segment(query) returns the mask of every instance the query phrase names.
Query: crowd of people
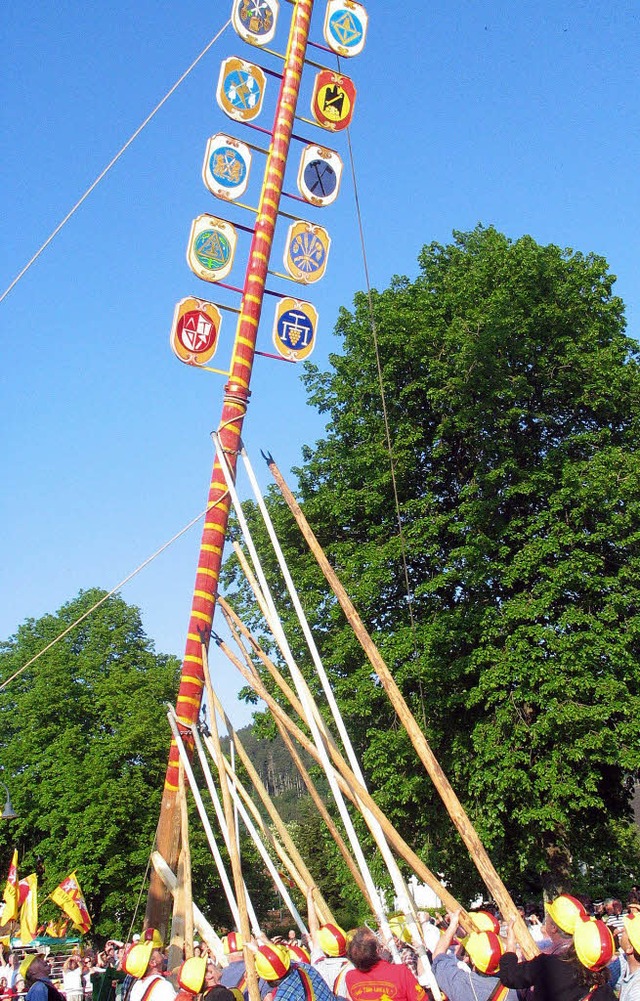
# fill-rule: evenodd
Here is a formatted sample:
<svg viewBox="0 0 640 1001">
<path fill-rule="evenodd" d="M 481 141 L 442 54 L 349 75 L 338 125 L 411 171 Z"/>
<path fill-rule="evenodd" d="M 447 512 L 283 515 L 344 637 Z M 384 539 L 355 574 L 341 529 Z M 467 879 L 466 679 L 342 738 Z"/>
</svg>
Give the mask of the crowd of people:
<svg viewBox="0 0 640 1001">
<path fill-rule="evenodd" d="M 247 945 L 254 959 L 261 1001 L 439 1001 L 441 997 L 453 1001 L 640 1001 L 640 896 L 634 888 L 625 907 L 620 900 L 609 900 L 594 908 L 586 899 L 564 893 L 542 908 L 530 907 L 520 911 L 536 944 L 526 959 L 516 941 L 514 921 L 505 922 L 489 908 L 471 913 L 475 930 L 468 934 L 460 924 L 461 911 L 452 911 L 442 918 L 420 913 L 421 932 L 418 937 L 401 915 L 389 920 L 388 935 L 366 926 L 346 932 L 334 923 L 319 924 L 311 889 L 308 895 L 308 934 L 299 939 L 292 930 L 286 938 L 258 938 Z M 130 943 L 108 942 L 103 953 L 80 955 L 79 950 L 66 957 L 56 979 L 47 956 L 33 953 L 17 964 L 14 956 L 0 957 L 0 1001 L 26 994 L 26 1001 L 87 1001 L 91 994 L 93 1001 L 248 1001 L 247 950 L 239 932 L 229 932 L 222 940 L 224 963 L 200 943 L 194 943 L 193 955 L 175 969 L 169 971 L 163 943 L 155 929 L 147 929 Z"/>
</svg>

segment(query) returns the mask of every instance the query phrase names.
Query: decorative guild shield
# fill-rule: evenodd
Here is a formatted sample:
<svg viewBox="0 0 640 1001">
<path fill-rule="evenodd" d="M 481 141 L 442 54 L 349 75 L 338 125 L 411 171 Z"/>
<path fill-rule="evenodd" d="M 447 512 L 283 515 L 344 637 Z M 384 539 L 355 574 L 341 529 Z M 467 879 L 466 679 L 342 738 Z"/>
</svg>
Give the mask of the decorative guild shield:
<svg viewBox="0 0 640 1001">
<path fill-rule="evenodd" d="M 189 296 L 178 303 L 175 310 L 170 337 L 170 344 L 177 357 L 186 364 L 200 366 L 205 365 L 214 355 L 217 348 L 222 319 L 220 311 L 214 304 Z"/>
<path fill-rule="evenodd" d="M 314 349 L 318 320 L 318 314 L 314 306 L 310 303 L 288 297 L 281 300 L 277 305 L 273 330 L 273 342 L 278 352 L 285 358 L 291 361 L 300 361 L 308 358 Z"/>
<path fill-rule="evenodd" d="M 229 57 L 222 63 L 217 87 L 216 96 L 219 105 L 228 116 L 237 121 L 245 122 L 253 120 L 260 114 L 266 85 L 266 77 L 263 71 L 256 65 L 248 63 L 236 57 Z"/>
<path fill-rule="evenodd" d="M 353 115 L 356 93 L 355 85 L 350 78 L 329 70 L 322 70 L 316 75 L 311 104 L 311 110 L 315 120 L 324 128 L 334 131 L 344 130 L 350 123 Z"/>
<path fill-rule="evenodd" d="M 192 222 L 187 253 L 187 260 L 191 270 L 204 281 L 214 282 L 226 278 L 232 269 L 237 240 L 237 234 L 235 229 L 230 223 L 203 213 Z"/>
<path fill-rule="evenodd" d="M 223 133 L 218 133 L 207 141 L 202 173 L 204 184 L 213 195 L 226 200 L 237 199 L 243 195 L 248 183 L 252 157 L 248 146 L 241 142 Z"/>
<path fill-rule="evenodd" d="M 310 203 L 319 207 L 328 205 L 335 201 L 338 195 L 343 166 L 342 160 L 337 152 L 320 146 L 310 145 L 305 147 L 302 154 L 297 178 L 298 188 L 303 198 Z"/>
<path fill-rule="evenodd" d="M 307 284 L 316 282 L 324 275 L 330 244 L 330 238 L 328 233 L 324 228 L 306 221 L 298 220 L 289 227 L 286 242 L 284 256 L 284 264 L 288 274 L 297 281 Z"/>
<path fill-rule="evenodd" d="M 324 24 L 324 36 L 327 43 L 332 50 L 341 56 L 348 57 L 358 55 L 364 47 L 368 23 L 368 15 L 362 4 L 348 0 L 328 0 Z"/>
<path fill-rule="evenodd" d="M 278 0 L 234 0 L 232 12 L 232 21 L 235 31 L 244 41 L 254 45 L 266 45 L 274 38 L 279 8 Z"/>
</svg>

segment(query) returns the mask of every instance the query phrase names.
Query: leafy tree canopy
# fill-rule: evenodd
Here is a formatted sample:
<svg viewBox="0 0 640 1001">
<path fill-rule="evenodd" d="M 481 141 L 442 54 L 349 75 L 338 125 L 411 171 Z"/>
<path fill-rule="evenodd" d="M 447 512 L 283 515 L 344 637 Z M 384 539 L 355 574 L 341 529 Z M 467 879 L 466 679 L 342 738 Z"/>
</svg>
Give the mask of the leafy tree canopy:
<svg viewBox="0 0 640 1001">
<path fill-rule="evenodd" d="M 417 279 L 396 278 L 386 291 L 356 295 L 353 312 L 341 311 L 337 327 L 343 352 L 331 355 L 329 372 L 308 365 L 305 378 L 310 401 L 327 419 L 326 437 L 304 452 L 298 491 L 308 519 L 378 644 L 504 879 L 518 892 L 585 883 L 593 892 L 622 891 L 640 874 L 638 840 L 630 821 L 630 795 L 639 769 L 640 651 L 639 360 L 637 344 L 626 335 L 623 303 L 613 292 L 614 277 L 602 257 L 537 244 L 530 236 L 513 241 L 494 229 L 480 227 L 423 249 Z M 345 717 L 380 803 L 434 870 L 444 872 L 462 897 L 474 895 L 480 883 L 423 769 L 359 647 L 275 491 L 269 503 Z M 399 505 L 399 533 L 370 316 L 375 324 Z M 238 579 L 238 599 L 249 616 L 253 605 Z"/>
<path fill-rule="evenodd" d="M 0 827 L 2 851 L 7 870 L 13 844 L 19 848 L 21 877 L 34 871 L 36 856 L 41 855 L 46 869 L 39 890 L 40 903 L 62 878 L 76 868 L 98 936 L 126 932 L 142 885 L 156 827 L 170 739 L 164 703 L 174 700 L 181 663 L 174 657 L 156 654 L 142 627 L 139 610 L 112 596 L 96 611 L 0 692 L 3 725 L 0 737 L 0 757 L 18 819 Z M 53 614 L 26 621 L 0 649 L 0 676 L 6 680 L 105 594 L 94 588 L 84 592 Z M 50 918 L 60 913 L 50 902 Z"/>
</svg>

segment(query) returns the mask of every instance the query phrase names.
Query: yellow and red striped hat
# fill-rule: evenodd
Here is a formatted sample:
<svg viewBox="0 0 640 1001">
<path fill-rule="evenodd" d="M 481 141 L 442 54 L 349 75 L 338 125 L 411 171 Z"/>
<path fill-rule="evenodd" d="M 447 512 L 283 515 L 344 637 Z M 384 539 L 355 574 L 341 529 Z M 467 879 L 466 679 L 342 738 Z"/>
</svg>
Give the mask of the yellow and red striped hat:
<svg viewBox="0 0 640 1001">
<path fill-rule="evenodd" d="M 162 949 L 163 945 L 163 940 L 158 930 L 148 926 L 143 933 L 142 940 L 146 942 L 151 942 L 154 948 Z"/>
<path fill-rule="evenodd" d="M 243 938 L 241 934 L 237 932 L 231 932 L 222 938 L 224 955 L 229 955 L 233 953 L 242 951 L 244 944 Z"/>
<path fill-rule="evenodd" d="M 586 909 L 580 901 L 574 897 L 568 894 L 562 894 L 546 905 L 546 910 L 557 927 L 566 933 L 572 935 L 574 932 L 578 919 L 587 917 Z"/>
<path fill-rule="evenodd" d="M 200 993 L 203 986 L 207 965 L 207 959 L 204 957 L 191 957 L 183 962 L 178 974 L 178 982 L 180 987 L 192 994 L 196 995 Z"/>
<path fill-rule="evenodd" d="M 500 922 L 497 917 L 488 911 L 481 910 L 470 912 L 470 916 L 472 919 L 475 927 L 479 932 L 484 931 L 500 934 Z"/>
<path fill-rule="evenodd" d="M 293 961 L 299 962 L 310 963 L 310 954 L 306 949 L 299 945 L 287 943 L 286 947 L 290 953 Z"/>
<path fill-rule="evenodd" d="M 592 971 L 597 971 L 608 965 L 615 953 L 615 944 L 611 931 L 602 920 L 586 916 L 576 922 L 574 934 L 574 943 L 577 955 L 583 966 Z"/>
<path fill-rule="evenodd" d="M 143 977 L 147 969 L 153 951 L 155 947 L 152 941 L 150 940 L 133 945 L 126 955 L 122 965 L 124 972 L 136 978 Z"/>
<path fill-rule="evenodd" d="M 282 979 L 287 973 L 290 967 L 291 961 L 291 957 L 287 948 L 283 946 L 275 944 L 264 944 L 258 947 L 255 956 L 256 973 L 266 981 L 274 981 Z"/>
<path fill-rule="evenodd" d="M 630 941 L 631 945 L 636 952 L 640 953 L 640 914 L 632 911 L 629 914 L 623 917 L 624 927 Z"/>
<path fill-rule="evenodd" d="M 500 937 L 493 931 L 471 932 L 465 943 L 465 947 L 475 968 L 483 974 L 493 974 L 499 969 L 500 959 L 504 951 Z"/>
<path fill-rule="evenodd" d="M 328 956 L 333 958 L 345 955 L 347 945 L 345 932 L 337 925 L 330 923 L 326 923 L 319 928 L 318 933 L 318 940 L 321 950 Z"/>
</svg>

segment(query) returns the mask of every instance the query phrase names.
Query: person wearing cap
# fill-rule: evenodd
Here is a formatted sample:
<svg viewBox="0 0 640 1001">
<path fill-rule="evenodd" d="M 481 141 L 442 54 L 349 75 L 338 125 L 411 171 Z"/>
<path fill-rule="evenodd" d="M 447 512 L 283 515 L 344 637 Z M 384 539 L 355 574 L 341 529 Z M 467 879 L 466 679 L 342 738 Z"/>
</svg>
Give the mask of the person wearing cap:
<svg viewBox="0 0 640 1001">
<path fill-rule="evenodd" d="M 340 975 L 347 969 L 353 969 L 353 965 L 346 956 L 347 942 L 345 933 L 338 926 L 331 924 L 320 925 L 318 919 L 313 896 L 314 887 L 309 887 L 307 891 L 307 904 L 310 947 L 310 963 L 316 967 L 331 990 L 335 992 L 338 981 L 344 984 L 344 976 Z"/>
<path fill-rule="evenodd" d="M 500 993 L 500 1001 L 518 1001 L 516 992 L 511 990 L 500 991 L 501 982 L 497 974 L 500 958 L 503 950 L 499 937 L 493 929 L 474 932 L 466 938 L 465 947 L 471 964 L 459 963 L 452 948 L 458 927 L 461 910 L 457 910 L 446 914 L 450 922 L 432 951 L 432 968 L 437 984 L 450 1001 L 487 1001 L 496 998 Z"/>
<path fill-rule="evenodd" d="M 220 983 L 223 969 L 216 961 L 209 957 L 206 960 L 206 968 L 204 982 L 202 989 L 202 1001 L 237 1001 L 237 995 Z"/>
<path fill-rule="evenodd" d="M 306 963 L 292 961 L 290 951 L 283 945 L 266 941 L 258 947 L 255 957 L 256 974 L 269 984 L 271 1001 L 335 1001 L 335 996 L 315 967 Z"/>
<path fill-rule="evenodd" d="M 220 982 L 223 986 L 230 989 L 239 987 L 242 991 L 246 985 L 246 970 L 243 951 L 244 942 L 240 932 L 230 932 L 222 938 L 223 953 L 228 957 L 228 965 L 223 969 Z"/>
<path fill-rule="evenodd" d="M 378 1001 L 385 994 L 397 1001 L 425 1001 L 427 994 L 410 970 L 403 964 L 395 965 L 380 958 L 378 938 L 368 927 L 361 927 L 356 930 L 347 947 L 347 955 L 354 968 L 347 973 L 345 978 L 346 988 L 352 1001 Z"/>
<path fill-rule="evenodd" d="M 246 991 L 247 984 L 246 969 L 243 950 L 244 942 L 241 934 L 237 932 L 231 932 L 222 938 L 223 953 L 228 957 L 229 963 L 222 971 L 219 982 L 221 986 L 232 991 L 236 989 L 242 993 Z M 260 993 L 263 998 L 269 993 L 269 985 L 263 980 L 259 980 L 259 987 Z"/>
<path fill-rule="evenodd" d="M 542 926 L 544 938 L 539 944 L 541 952 L 551 955 L 561 955 L 568 951 L 572 944 L 572 936 L 577 920 L 587 916 L 586 909 L 579 899 L 569 894 L 561 894 L 552 901 L 545 904 L 545 918 Z"/>
<path fill-rule="evenodd" d="M 44 954 L 38 953 L 26 956 L 19 968 L 19 976 L 24 978 L 27 990 L 26 997 L 29 1001 L 64 1001 L 64 997 L 57 989 L 51 980 L 51 967 Z"/>
<path fill-rule="evenodd" d="M 577 912 L 573 920 L 574 938 L 562 953 L 542 953 L 530 960 L 518 961 L 513 920 L 508 924 L 506 950 L 500 961 L 499 976 L 504 985 L 520 991 L 533 988 L 536 1001 L 605 1001 L 615 1001 L 615 994 L 608 982 L 609 976 L 606 966 L 613 954 L 613 941 L 605 923 Z M 596 926 L 597 955 L 587 955 L 592 949 L 592 945 L 581 954 L 578 948 L 578 929 L 585 925 Z M 564 914 L 560 917 L 556 909 L 556 917 L 564 921 Z"/>
<path fill-rule="evenodd" d="M 622 974 L 618 983 L 620 1001 L 640 1001 L 640 913 L 629 912 L 623 919 L 623 927 L 619 935 L 619 940 L 622 963 Z"/>
<path fill-rule="evenodd" d="M 129 950 L 124 960 L 124 972 L 136 979 L 129 993 L 129 1001 L 175 1001 L 176 992 L 171 984 L 163 975 L 165 963 L 162 949 L 155 944 L 151 936 L 135 945 Z"/>
</svg>

